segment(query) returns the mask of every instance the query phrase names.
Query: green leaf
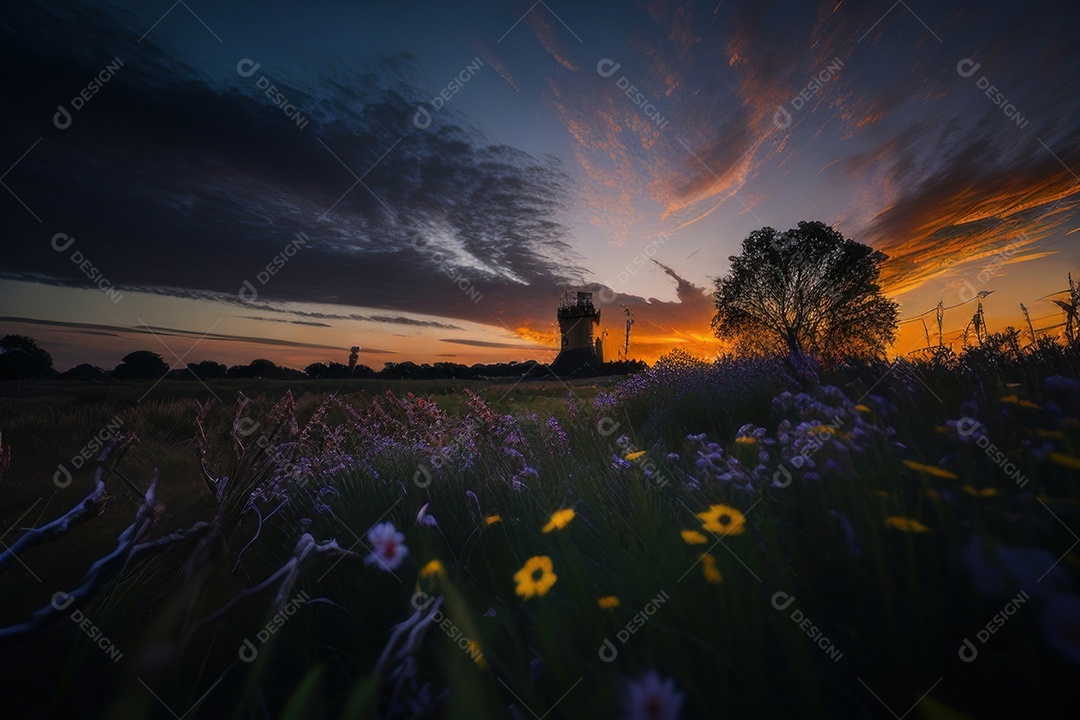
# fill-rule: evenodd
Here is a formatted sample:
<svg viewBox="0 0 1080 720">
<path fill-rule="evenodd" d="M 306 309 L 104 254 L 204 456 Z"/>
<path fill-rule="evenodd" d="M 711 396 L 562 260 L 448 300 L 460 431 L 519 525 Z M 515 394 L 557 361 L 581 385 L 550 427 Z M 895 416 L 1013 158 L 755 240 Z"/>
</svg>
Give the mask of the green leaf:
<svg viewBox="0 0 1080 720">
<path fill-rule="evenodd" d="M 311 720 L 312 716 L 311 711 L 312 706 L 316 704 L 319 697 L 319 682 L 324 669 L 321 664 L 312 669 L 294 691 L 286 704 L 281 716 L 282 720 Z"/>
</svg>

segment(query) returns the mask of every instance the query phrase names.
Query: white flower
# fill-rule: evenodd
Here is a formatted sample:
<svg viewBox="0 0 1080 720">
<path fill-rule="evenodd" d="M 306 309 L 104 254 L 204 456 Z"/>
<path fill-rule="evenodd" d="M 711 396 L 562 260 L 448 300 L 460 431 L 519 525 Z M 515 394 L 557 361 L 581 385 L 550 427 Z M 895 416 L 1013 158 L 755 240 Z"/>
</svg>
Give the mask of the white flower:
<svg viewBox="0 0 1080 720">
<path fill-rule="evenodd" d="M 408 550 L 403 543 L 404 535 L 396 530 L 392 522 L 386 522 L 375 525 L 367 534 L 367 538 L 373 549 L 365 560 L 365 564 L 377 564 L 384 570 L 391 571 L 399 566 L 408 554 Z"/>
<path fill-rule="evenodd" d="M 655 671 L 649 671 L 638 681 L 629 683 L 629 693 L 625 702 L 627 709 L 626 720 L 675 720 L 679 717 L 684 699 L 683 695 L 676 691 L 674 680 L 670 678 L 663 681 Z"/>
</svg>

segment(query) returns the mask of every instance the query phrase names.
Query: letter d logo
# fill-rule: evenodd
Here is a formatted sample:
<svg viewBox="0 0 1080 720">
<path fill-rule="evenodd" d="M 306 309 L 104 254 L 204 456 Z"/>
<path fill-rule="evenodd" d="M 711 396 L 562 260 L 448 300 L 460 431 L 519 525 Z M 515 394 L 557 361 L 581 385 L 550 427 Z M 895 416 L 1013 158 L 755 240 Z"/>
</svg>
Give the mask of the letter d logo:
<svg viewBox="0 0 1080 720">
<path fill-rule="evenodd" d="M 604 662 L 609 663 L 614 661 L 618 655 L 618 651 L 615 645 L 611 643 L 609 639 L 605 639 L 598 651 L 599 658 Z"/>
<path fill-rule="evenodd" d="M 777 128 L 782 130 L 788 128 L 792 122 L 792 115 L 782 106 L 777 106 L 777 110 L 773 117 L 773 123 Z"/>
<path fill-rule="evenodd" d="M 964 280 L 964 287 L 959 292 L 959 299 L 964 303 L 974 300 L 978 293 L 972 284 L 968 280 Z"/>
<path fill-rule="evenodd" d="M 605 58 L 600 60 L 597 65 L 597 72 L 602 77 L 609 77 L 615 73 L 621 66 L 620 64 L 610 59 Z"/>
<path fill-rule="evenodd" d="M 432 476 L 430 472 L 424 464 L 419 464 L 417 470 L 414 474 L 413 479 L 414 484 L 421 489 L 426 488 L 431 484 Z"/>
<path fill-rule="evenodd" d="M 978 71 L 981 65 L 968 58 L 966 58 L 959 61 L 956 67 L 958 74 L 962 77 L 966 78 L 971 76 Z"/>
<path fill-rule="evenodd" d="M 64 233 L 58 233 L 53 236 L 51 243 L 52 247 L 58 252 L 65 252 L 76 240 Z M 58 241 L 62 241 L 62 244 L 58 244 Z"/>
<path fill-rule="evenodd" d="M 794 601 L 794 597 L 782 591 L 779 591 L 773 595 L 771 602 L 774 608 L 781 611 L 786 610 Z"/>
<path fill-rule="evenodd" d="M 792 475 L 785 465 L 780 465 L 773 476 L 773 487 L 780 488 L 785 488 L 789 486 L 792 480 Z"/>
<path fill-rule="evenodd" d="M 72 481 L 72 475 L 63 464 L 58 466 L 58 470 L 54 473 L 53 482 L 59 488 L 63 489 L 69 486 Z"/>
<path fill-rule="evenodd" d="M 51 600 L 51 604 L 56 610 L 60 611 L 64 610 L 71 605 L 75 598 L 71 595 L 70 595 L 61 591 L 56 593 L 55 593 Z"/>
<path fill-rule="evenodd" d="M 256 288 L 246 279 L 238 292 L 238 295 L 241 300 L 248 302 L 252 302 L 256 300 L 258 296 Z"/>
<path fill-rule="evenodd" d="M 973 418 L 969 417 L 963 417 L 956 423 L 956 427 L 958 434 L 964 437 L 968 437 L 975 433 L 981 426 L 981 423 Z"/>
<path fill-rule="evenodd" d="M 62 104 L 57 106 L 57 112 L 53 118 L 53 123 L 58 129 L 63 130 L 67 129 L 72 124 L 72 118 L 70 114 Z"/>
<path fill-rule="evenodd" d="M 240 660 L 246 663 L 254 662 L 258 655 L 258 651 L 254 644 L 250 640 L 245 638 L 238 652 Z"/>
<path fill-rule="evenodd" d="M 974 644 L 969 641 L 966 637 L 959 649 L 958 654 L 961 660 L 968 663 L 973 662 L 977 657 L 978 651 Z"/>
<path fill-rule="evenodd" d="M 427 129 L 432 123 L 432 115 L 424 108 L 419 105 L 413 119 L 413 124 L 419 129 Z"/>
<path fill-rule="evenodd" d="M 245 78 L 253 75 L 261 66 L 261 65 L 248 58 L 244 58 L 238 62 L 236 68 L 238 75 Z"/>
</svg>

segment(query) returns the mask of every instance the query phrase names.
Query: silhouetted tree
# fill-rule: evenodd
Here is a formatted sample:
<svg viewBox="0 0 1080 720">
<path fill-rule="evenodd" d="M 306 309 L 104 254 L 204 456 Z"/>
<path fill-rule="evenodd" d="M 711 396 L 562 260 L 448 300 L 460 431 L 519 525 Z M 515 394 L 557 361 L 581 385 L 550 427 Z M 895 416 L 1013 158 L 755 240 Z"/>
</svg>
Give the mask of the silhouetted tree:
<svg viewBox="0 0 1080 720">
<path fill-rule="evenodd" d="M 328 363 L 325 377 L 332 379 L 346 379 L 350 377 L 351 372 L 349 367 L 344 364 L 335 362 Z"/>
<path fill-rule="evenodd" d="M 380 377 L 391 379 L 411 379 L 417 377 L 417 373 L 419 366 L 409 360 L 404 362 L 385 362 L 383 370 L 379 373 Z"/>
<path fill-rule="evenodd" d="M 52 357 L 48 352 L 38 346 L 36 341 L 29 337 L 21 335 L 6 335 L 0 339 L 0 380 L 27 379 L 37 379 L 49 377 L 55 374 Z"/>
<path fill-rule="evenodd" d="M 223 379 L 227 377 L 227 366 L 221 363 L 207 360 L 197 363 L 190 363 L 186 366 L 190 372 L 185 373 L 188 379 L 193 379 L 197 378 L 204 381 L 219 379 Z"/>
<path fill-rule="evenodd" d="M 884 297 L 878 284 L 881 264 L 887 259 L 883 253 L 847 238 L 822 222 L 804 222 L 782 234 L 769 226 L 752 232 L 743 242 L 741 255 L 730 257 L 731 269 L 727 276 L 716 280 L 715 300 L 717 312 L 711 324 L 718 337 L 733 341 L 738 352 L 753 354 L 789 354 L 799 359 L 806 353 L 829 359 L 882 355 L 895 338 L 898 312 L 896 303 Z"/>
<path fill-rule="evenodd" d="M 267 359 L 255 359 L 245 366 L 238 365 L 230 367 L 227 372 L 227 377 L 231 379 L 268 379 L 279 380 L 304 378 L 304 374 L 297 370 L 280 366 Z"/>
<path fill-rule="evenodd" d="M 352 370 L 350 377 L 356 379 L 369 379 L 378 377 L 378 373 L 369 366 L 358 364 Z"/>
<path fill-rule="evenodd" d="M 304 373 L 310 378 L 317 379 L 321 379 L 327 377 L 328 367 L 325 363 L 317 362 L 309 365 L 304 369 Z"/>
<path fill-rule="evenodd" d="M 163 377 L 170 369 L 159 354 L 149 351 L 141 350 L 130 353 L 123 358 L 121 363 L 113 371 L 113 377 L 119 379 L 151 379 L 156 380 Z"/>
<path fill-rule="evenodd" d="M 87 363 L 83 363 L 61 373 L 58 377 L 65 380 L 71 380 L 87 382 L 92 381 L 100 381 L 107 378 L 107 374 L 105 370 Z"/>
</svg>

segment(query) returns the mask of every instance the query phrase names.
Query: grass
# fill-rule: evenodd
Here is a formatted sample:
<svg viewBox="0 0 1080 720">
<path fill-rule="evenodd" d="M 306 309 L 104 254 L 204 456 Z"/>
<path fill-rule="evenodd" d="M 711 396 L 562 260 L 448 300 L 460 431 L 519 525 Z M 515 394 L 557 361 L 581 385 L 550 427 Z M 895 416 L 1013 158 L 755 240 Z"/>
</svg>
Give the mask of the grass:
<svg viewBox="0 0 1080 720">
<path fill-rule="evenodd" d="M 210 532 L 132 557 L 117 580 L 77 607 L 124 655 L 113 664 L 66 615 L 32 635 L 7 640 L 5 678 L 32 716 L 76 711 L 92 717 L 165 718 L 192 710 L 197 717 L 493 717 L 510 716 L 619 717 L 631 684 L 654 670 L 683 696 L 683 717 L 886 716 L 911 712 L 922 717 L 1058 716 L 1077 699 L 1073 676 L 1080 653 L 1074 528 L 1079 528 L 1080 401 L 1076 348 L 1042 348 L 1020 356 L 1003 351 L 888 365 L 852 364 L 807 377 L 771 360 L 664 366 L 611 384 L 547 384 L 361 382 L 356 387 L 220 382 L 211 387 L 226 403 L 205 410 L 199 442 L 199 383 L 166 383 L 139 403 L 146 386 L 92 387 L 64 394 L 59 383 L 5 390 L 1 430 L 14 459 L 3 480 L 5 542 L 72 507 L 91 485 L 88 470 L 60 491 L 51 474 L 114 417 L 140 439 L 118 468 L 141 492 L 157 469 L 160 505 L 151 538 L 209 520 Z M 113 474 L 104 513 L 20 557 L 42 582 L 16 563 L 1 576 L 0 625 L 13 625 L 78 583 L 88 564 L 110 550 L 135 513 L 141 496 Z M 367 562 L 369 529 L 385 521 L 403 533 L 409 556 L 391 570 Z M 548 557 L 557 580 L 541 596 L 520 597 L 514 576 L 533 557 Z M 741 532 L 706 529 L 698 515 L 713 507 L 746 517 Z M 320 544 L 267 587 L 217 611 L 291 562 L 305 534 Z M 438 602 L 438 618 L 411 634 L 394 630 L 428 602 Z M 196 453 L 202 449 L 214 478 L 230 478 L 218 499 L 202 480 Z M 570 509 L 573 519 L 544 533 L 553 513 Z M 965 638 L 979 651 L 974 662 L 960 659 Z M 983 643 L 978 634 L 1000 614 L 1003 621 Z M 258 651 L 253 663 L 239 659 L 246 640 Z M 977 434 L 956 422 L 966 416 L 982 423 Z M 687 544 L 683 530 L 700 532 L 704 544 Z M 416 522 L 422 508 L 438 525 Z M 420 573 L 434 559 L 443 571 Z M 1002 465 L 1027 478 L 1022 487 Z"/>
</svg>

